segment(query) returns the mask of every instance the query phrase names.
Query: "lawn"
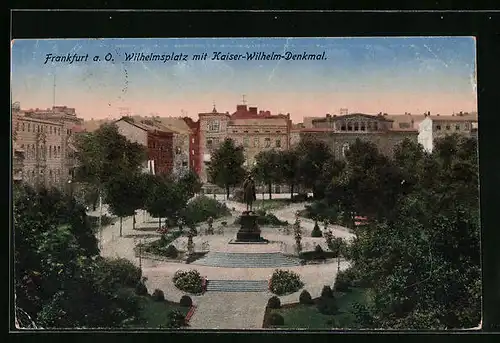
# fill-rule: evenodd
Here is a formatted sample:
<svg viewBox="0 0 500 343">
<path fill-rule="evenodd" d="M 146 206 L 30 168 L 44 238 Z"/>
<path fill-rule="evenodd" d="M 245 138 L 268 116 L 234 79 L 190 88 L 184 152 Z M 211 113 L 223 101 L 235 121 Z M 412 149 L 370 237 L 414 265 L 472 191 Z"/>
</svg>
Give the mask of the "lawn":
<svg viewBox="0 0 500 343">
<path fill-rule="evenodd" d="M 354 318 L 350 312 L 353 303 L 358 302 L 363 303 L 365 298 L 366 290 L 359 288 L 353 288 L 350 292 L 344 293 L 336 293 L 335 297 L 337 301 L 339 309 L 339 313 L 335 315 L 325 315 L 320 313 L 314 305 L 292 304 L 283 306 L 281 309 L 274 309 L 269 311 L 280 313 L 284 318 L 284 325 L 279 327 L 286 329 L 331 329 L 332 327 L 339 328 L 347 328 L 352 327 Z"/>
<path fill-rule="evenodd" d="M 184 315 L 186 315 L 190 308 L 188 307 L 181 307 L 178 303 L 174 303 L 169 301 L 162 301 L 158 302 L 152 300 L 151 296 L 142 296 L 141 301 L 142 308 L 141 315 L 145 322 L 132 325 L 138 328 L 157 328 L 161 325 L 165 326 L 168 321 L 167 317 L 170 312 L 176 310 L 180 312 Z"/>
</svg>

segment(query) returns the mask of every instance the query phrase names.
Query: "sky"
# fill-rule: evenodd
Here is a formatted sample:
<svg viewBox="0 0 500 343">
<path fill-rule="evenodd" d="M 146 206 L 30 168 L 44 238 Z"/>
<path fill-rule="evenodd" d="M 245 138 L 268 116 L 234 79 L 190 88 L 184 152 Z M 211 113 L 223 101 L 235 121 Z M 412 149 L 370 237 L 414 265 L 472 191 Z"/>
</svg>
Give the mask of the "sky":
<svg viewBox="0 0 500 343">
<path fill-rule="evenodd" d="M 303 117 L 323 116 L 327 113 L 338 114 L 341 108 L 347 108 L 349 112 L 402 114 L 406 112 L 420 114 L 428 111 L 445 115 L 461 111 L 478 111 L 475 81 L 475 40 L 471 37 L 380 37 L 376 38 L 300 38 L 154 39 L 78 39 L 17 40 L 12 43 L 11 76 L 12 101 L 19 101 L 22 109 L 47 108 L 53 105 L 74 107 L 81 118 L 88 119 L 115 118 L 124 113 L 146 115 L 198 117 L 198 113 L 213 111 L 214 104 L 219 112 L 234 112 L 237 104 L 245 103 L 273 113 L 289 113 L 294 122 L 301 122 Z M 246 55 L 255 52 L 282 54 L 289 52 L 293 54 L 325 54 L 323 60 L 216 60 L 212 59 L 215 52 Z M 187 60 L 149 61 L 126 61 L 126 54 L 133 53 L 168 55 L 185 55 Z M 64 62 L 47 60 L 47 54 L 88 56 L 86 61 Z M 207 60 L 193 60 L 193 56 L 207 52 Z M 98 56 L 101 61 L 93 61 L 94 56 Z"/>
</svg>

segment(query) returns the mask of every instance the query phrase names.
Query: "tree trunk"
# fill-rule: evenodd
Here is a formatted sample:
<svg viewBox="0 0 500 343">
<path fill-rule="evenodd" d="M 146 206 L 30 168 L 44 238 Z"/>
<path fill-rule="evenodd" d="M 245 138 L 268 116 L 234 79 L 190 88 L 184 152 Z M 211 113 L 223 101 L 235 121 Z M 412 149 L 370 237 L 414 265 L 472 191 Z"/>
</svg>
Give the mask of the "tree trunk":
<svg viewBox="0 0 500 343">
<path fill-rule="evenodd" d="M 271 201 L 272 197 L 272 184 L 270 183 L 269 182 L 268 187 L 269 198 Z"/>
<path fill-rule="evenodd" d="M 159 229 L 161 229 L 161 217 L 159 217 Z"/>
<path fill-rule="evenodd" d="M 293 199 L 294 191 L 294 184 L 291 184 L 290 187 L 291 199 Z"/>
<path fill-rule="evenodd" d="M 229 195 L 230 191 L 229 186 L 226 186 L 226 199 L 229 199 Z"/>
<path fill-rule="evenodd" d="M 122 237 L 122 217 L 120 217 L 120 237 Z"/>
</svg>

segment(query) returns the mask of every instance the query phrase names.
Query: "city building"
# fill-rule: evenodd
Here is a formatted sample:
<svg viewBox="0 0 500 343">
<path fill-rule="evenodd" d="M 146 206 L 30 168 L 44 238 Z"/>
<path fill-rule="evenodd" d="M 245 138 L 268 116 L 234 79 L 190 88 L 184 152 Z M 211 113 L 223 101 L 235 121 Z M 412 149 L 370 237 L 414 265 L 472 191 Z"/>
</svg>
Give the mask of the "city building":
<svg viewBox="0 0 500 343">
<path fill-rule="evenodd" d="M 161 130 L 171 131 L 173 135 L 173 162 L 172 171 L 173 175 L 181 175 L 187 172 L 190 167 L 190 140 L 192 137 L 192 132 L 190 128 L 183 118 L 173 117 L 148 116 L 144 117 L 138 116 L 131 116 L 134 120 L 154 126 Z"/>
<path fill-rule="evenodd" d="M 394 127 L 393 123 L 394 121 L 383 114 L 373 115 L 358 113 L 352 113 L 343 115 L 332 115 L 328 114 L 324 117 L 311 120 L 312 128 L 306 128 L 298 129 L 301 140 L 310 137 L 322 140 L 331 148 L 335 158 L 341 159 L 345 157 L 345 153 L 357 138 L 374 143 L 378 148 L 380 152 L 388 156 L 392 156 L 394 147 L 402 141 L 407 138 L 417 143 L 418 130 L 410 127 L 406 128 Z"/>
<path fill-rule="evenodd" d="M 139 121 L 129 117 L 124 117 L 114 122 L 118 129 L 119 133 L 126 137 L 129 141 L 139 143 L 147 148 L 148 166 L 153 166 L 155 174 L 171 174 L 173 171 L 174 158 L 173 141 L 174 132 L 161 125 L 151 119 L 146 119 Z"/>
<path fill-rule="evenodd" d="M 477 113 L 467 113 L 459 112 L 461 113 L 450 115 L 432 115 L 428 113 L 423 121 L 419 125 L 418 141 L 424 148 L 427 152 L 432 152 L 434 147 L 434 143 L 436 139 L 444 137 L 451 134 L 459 134 L 464 136 L 477 138 L 477 126 L 478 122 L 477 117 Z"/>
<path fill-rule="evenodd" d="M 74 178 L 74 171 L 77 166 L 77 151 L 75 144 L 74 135 L 75 131 L 81 131 L 83 123 L 83 119 L 78 117 L 75 108 L 64 106 L 53 106 L 52 108 L 42 109 L 37 108 L 35 109 L 24 110 L 24 116 L 52 122 L 57 122 L 62 125 L 61 130 L 62 143 L 61 144 L 63 164 L 62 171 L 65 177 Z"/>
<path fill-rule="evenodd" d="M 184 117 L 183 119 L 186 124 L 190 129 L 189 152 L 190 156 L 189 161 L 190 168 L 199 176 L 201 172 L 202 159 L 200 153 L 200 121 L 193 121 L 192 118 Z"/>
<path fill-rule="evenodd" d="M 210 163 L 213 150 L 217 148 L 227 138 L 232 139 L 236 144 L 244 147 L 245 162 L 245 166 L 249 168 L 255 163 L 255 157 L 259 152 L 272 149 L 281 150 L 288 149 L 290 142 L 291 122 L 289 114 L 285 115 L 281 114 L 273 115 L 268 111 L 258 111 L 258 107 L 248 107 L 245 104 L 237 105 L 235 112 L 231 114 L 218 112 L 214 106 L 212 112 L 199 114 L 200 127 L 199 131 L 200 149 L 199 153 L 202 161 L 200 173 L 200 177 L 203 182 L 207 182 L 207 168 Z"/>
<path fill-rule="evenodd" d="M 33 186 L 40 186 L 64 188 L 70 178 L 65 167 L 64 141 L 65 137 L 64 127 L 62 123 L 45 120 L 22 115 L 20 112 L 14 112 L 12 116 L 14 148 L 18 150 L 13 157 L 13 168 L 16 180 L 25 182 Z"/>
</svg>

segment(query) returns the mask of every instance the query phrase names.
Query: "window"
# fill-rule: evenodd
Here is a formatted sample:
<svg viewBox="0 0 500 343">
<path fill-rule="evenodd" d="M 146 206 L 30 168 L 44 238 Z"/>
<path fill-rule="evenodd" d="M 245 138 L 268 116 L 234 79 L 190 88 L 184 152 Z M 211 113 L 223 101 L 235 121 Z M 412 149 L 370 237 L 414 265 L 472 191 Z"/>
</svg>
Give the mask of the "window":
<svg viewBox="0 0 500 343">
<path fill-rule="evenodd" d="M 52 158 L 52 147 L 53 146 L 49 145 L 49 158 Z"/>
<path fill-rule="evenodd" d="M 271 139 L 269 138 L 265 138 L 265 147 L 268 148 L 270 147 L 271 143 Z"/>
<path fill-rule="evenodd" d="M 281 131 L 276 131 L 276 133 L 281 133 Z"/>
<path fill-rule="evenodd" d="M 243 141 L 243 145 L 246 147 L 248 147 L 249 143 L 249 139 L 248 137 L 244 137 Z"/>
<path fill-rule="evenodd" d="M 460 130 L 460 125 L 458 124 L 455 125 L 455 130 L 458 131 Z"/>
<path fill-rule="evenodd" d="M 191 151 L 192 156 L 193 155 L 195 154 L 194 149 L 191 150 Z"/>
<path fill-rule="evenodd" d="M 25 123 L 22 123 L 22 131 L 25 131 Z"/>
<path fill-rule="evenodd" d="M 353 127 L 352 129 L 352 123 L 348 123 L 347 126 L 347 131 L 352 131 Z"/>
<path fill-rule="evenodd" d="M 208 131 L 213 132 L 219 132 L 220 128 L 220 124 L 219 120 L 212 120 L 208 122 Z"/>
<path fill-rule="evenodd" d="M 441 130 L 441 125 L 436 125 L 436 130 L 439 130 L 437 131 Z"/>
<path fill-rule="evenodd" d="M 361 123 L 360 130 L 361 131 L 365 131 L 366 129 L 366 125 L 365 127 L 366 124 L 365 123 Z"/>
<path fill-rule="evenodd" d="M 39 134 L 40 130 L 40 126 L 38 124 L 36 127 L 36 130 Z"/>
<path fill-rule="evenodd" d="M 452 127 L 448 124 L 447 126 L 446 124 L 446 130 L 450 130 L 451 128 Z"/>
<path fill-rule="evenodd" d="M 14 130 L 19 131 L 19 122 L 17 122 L 16 125 L 16 129 Z"/>
<path fill-rule="evenodd" d="M 373 125 L 373 129 L 376 131 L 378 131 L 378 124 L 376 121 Z"/>
<path fill-rule="evenodd" d="M 354 123 L 354 131 L 359 131 L 359 128 L 358 123 Z"/>
<path fill-rule="evenodd" d="M 62 134 L 61 133 L 61 129 L 59 127 L 58 129 L 58 135 Z"/>
<path fill-rule="evenodd" d="M 31 127 L 30 123 L 28 123 L 28 127 L 27 131 L 30 132 L 32 131 L 30 131 Z"/>
<path fill-rule="evenodd" d="M 195 143 L 195 139 L 193 137 L 191 140 L 191 143 L 195 144 L 193 143 Z"/>
<path fill-rule="evenodd" d="M 178 156 L 181 152 L 181 149 L 182 148 L 178 147 L 176 149 L 176 153 Z"/>
<path fill-rule="evenodd" d="M 256 133 L 259 133 L 259 131 L 257 130 L 253 131 Z"/>
<path fill-rule="evenodd" d="M 341 131 L 346 131 L 346 126 L 347 125 L 343 124 L 341 126 Z"/>
<path fill-rule="evenodd" d="M 57 149 L 57 155 L 60 156 L 61 156 L 60 153 L 61 153 L 61 149 L 60 148 L 62 147 L 58 146 Z"/>
<path fill-rule="evenodd" d="M 259 147 L 259 139 L 260 138 L 256 137 L 255 136 L 253 146 L 255 147 Z"/>
<path fill-rule="evenodd" d="M 212 139 L 208 139 L 207 138 L 206 143 L 207 148 L 212 148 L 213 146 L 213 141 Z"/>
<path fill-rule="evenodd" d="M 279 148 L 281 147 L 281 141 L 282 140 L 278 139 L 276 141 L 276 147 Z"/>
<path fill-rule="evenodd" d="M 53 130 L 52 126 L 50 126 L 49 133 L 52 134 L 52 128 Z"/>
<path fill-rule="evenodd" d="M 465 130 L 469 130 L 469 123 L 465 123 L 464 126 Z"/>
<path fill-rule="evenodd" d="M 187 167 L 188 164 L 187 161 L 183 161 L 182 164 L 183 167 Z"/>
<path fill-rule="evenodd" d="M 234 133 L 235 133 L 239 132 L 236 130 L 231 131 Z"/>
</svg>

